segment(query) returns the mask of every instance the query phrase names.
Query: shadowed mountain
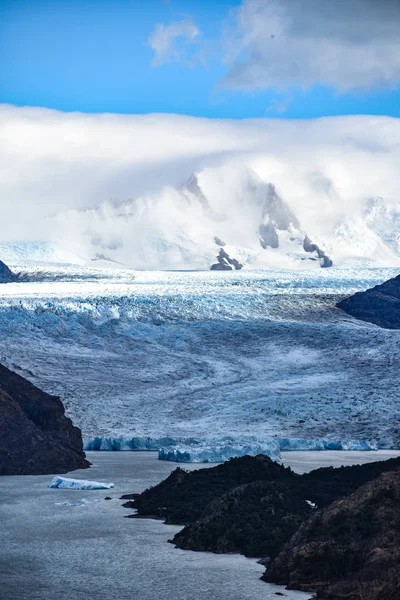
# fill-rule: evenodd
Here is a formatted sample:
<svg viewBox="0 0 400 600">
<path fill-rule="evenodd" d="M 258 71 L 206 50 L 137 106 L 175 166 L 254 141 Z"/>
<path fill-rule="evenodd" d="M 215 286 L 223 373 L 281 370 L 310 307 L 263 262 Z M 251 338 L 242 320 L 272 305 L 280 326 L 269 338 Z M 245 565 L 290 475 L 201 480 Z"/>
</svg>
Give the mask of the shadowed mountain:
<svg viewBox="0 0 400 600">
<path fill-rule="evenodd" d="M 3 283 L 8 283 L 13 282 L 17 280 L 17 278 L 9 268 L 6 264 L 1 261 L 0 262 L 0 284 Z"/>
<path fill-rule="evenodd" d="M 65 416 L 64 408 L 59 398 L 47 394 L 19 375 L 0 365 L 0 475 L 10 475 L 60 473 L 90 466 L 83 451 L 81 431 L 72 424 L 71 420 Z"/>
<path fill-rule="evenodd" d="M 339 302 L 337 306 L 350 315 L 361 320 L 370 322 L 385 328 L 396 329 L 400 329 L 400 275 L 364 292 L 359 292 L 350 297 Z"/>
</svg>

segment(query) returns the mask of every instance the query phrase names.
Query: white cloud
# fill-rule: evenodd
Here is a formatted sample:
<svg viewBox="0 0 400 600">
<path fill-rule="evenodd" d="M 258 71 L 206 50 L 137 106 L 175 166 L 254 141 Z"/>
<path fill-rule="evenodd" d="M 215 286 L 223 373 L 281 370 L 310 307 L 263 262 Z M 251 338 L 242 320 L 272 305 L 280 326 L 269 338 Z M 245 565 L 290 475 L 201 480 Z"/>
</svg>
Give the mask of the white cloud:
<svg viewBox="0 0 400 600">
<path fill-rule="evenodd" d="M 196 25 L 191 20 L 183 20 L 167 25 L 157 24 L 153 32 L 149 38 L 149 44 L 154 52 L 154 57 L 152 63 L 153 67 L 158 67 L 164 64 L 175 61 L 181 61 L 185 59 L 185 51 L 188 45 L 193 44 L 196 38 L 199 36 L 200 32 Z"/>
<path fill-rule="evenodd" d="M 332 86 L 340 91 L 357 90 L 400 85 L 400 0 L 245 0 L 235 13 L 234 22 L 226 37 L 226 58 L 230 68 L 223 82 L 234 89 L 250 90 L 268 88 L 286 89 L 293 86 L 307 87 L 317 84 Z"/>
<path fill-rule="evenodd" d="M 361 202 L 374 196 L 381 196 L 389 206 L 399 204 L 400 120 L 386 117 L 344 117 L 297 121 L 284 119 L 230 120 L 207 119 L 172 115 L 126 115 L 67 113 L 37 108 L 22 108 L 0 105 L 0 207 L 1 221 L 0 242 L 15 240 L 43 240 L 57 243 L 84 257 L 102 253 L 128 265 L 146 267 L 177 266 L 181 247 L 185 256 L 200 256 L 206 242 L 213 245 L 213 235 L 232 235 L 239 245 L 242 239 L 257 239 L 255 224 L 248 225 L 254 206 L 248 198 L 249 190 L 244 173 L 249 168 L 254 170 L 263 181 L 273 183 L 298 216 L 306 230 L 323 236 L 340 215 L 356 215 Z M 189 203 L 177 189 L 194 172 L 202 172 L 206 195 L 213 203 L 214 219 Z"/>
</svg>

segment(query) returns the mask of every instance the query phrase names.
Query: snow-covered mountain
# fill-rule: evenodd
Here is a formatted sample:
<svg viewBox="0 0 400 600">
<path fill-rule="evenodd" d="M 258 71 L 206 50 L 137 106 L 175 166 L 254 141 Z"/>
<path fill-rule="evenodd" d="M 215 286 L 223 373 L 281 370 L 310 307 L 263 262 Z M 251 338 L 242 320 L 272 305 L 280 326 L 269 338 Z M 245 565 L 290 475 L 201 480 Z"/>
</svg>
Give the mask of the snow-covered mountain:
<svg viewBox="0 0 400 600">
<path fill-rule="evenodd" d="M 0 151 L 0 185 L 2 220 L 0 259 L 13 263 L 19 260 L 82 264 L 111 262 L 138 269 L 183 269 L 274 268 L 305 269 L 351 264 L 394 266 L 400 264 L 399 230 L 400 216 L 400 120 L 381 117 L 348 117 L 298 121 L 266 119 L 237 121 L 200 119 L 170 115 L 88 115 L 0 105 L 1 146 Z"/>
<path fill-rule="evenodd" d="M 63 212 L 54 218 L 55 224 L 62 222 L 65 230 L 79 234 L 80 255 L 88 262 L 97 260 L 111 261 L 140 269 L 198 269 L 231 270 L 243 268 L 279 268 L 298 269 L 327 268 L 357 262 L 379 266 L 395 266 L 400 264 L 400 210 L 379 198 L 368 198 L 349 215 L 331 216 L 326 206 L 327 220 L 316 219 L 314 225 L 308 216 L 308 224 L 304 226 L 302 204 L 289 203 L 273 183 L 262 179 L 255 171 L 245 166 L 227 164 L 193 173 L 185 184 L 165 187 L 159 194 L 143 197 L 123 203 L 108 203 L 96 208 Z M 76 257 L 75 264 L 82 264 L 82 258 Z"/>
<path fill-rule="evenodd" d="M 51 263 L 83 265 L 93 263 L 104 265 L 120 264 L 139 269 L 230 270 L 245 268 L 277 268 L 300 269 L 327 268 L 360 261 L 364 264 L 383 266 L 395 266 L 400 264 L 400 209 L 378 197 L 368 198 L 351 214 L 332 218 L 328 215 L 327 222 L 302 225 L 302 204 L 291 206 L 274 184 L 259 177 L 255 171 L 245 166 L 227 164 L 193 173 L 185 184 L 165 187 L 159 194 L 139 198 L 123 203 L 112 202 L 90 209 L 61 212 L 49 218 L 55 230 L 64 227 L 63 245 L 52 242 L 0 242 L 0 257 L 11 264 L 32 263 L 47 264 Z M 78 253 L 73 247 L 78 240 Z"/>
</svg>

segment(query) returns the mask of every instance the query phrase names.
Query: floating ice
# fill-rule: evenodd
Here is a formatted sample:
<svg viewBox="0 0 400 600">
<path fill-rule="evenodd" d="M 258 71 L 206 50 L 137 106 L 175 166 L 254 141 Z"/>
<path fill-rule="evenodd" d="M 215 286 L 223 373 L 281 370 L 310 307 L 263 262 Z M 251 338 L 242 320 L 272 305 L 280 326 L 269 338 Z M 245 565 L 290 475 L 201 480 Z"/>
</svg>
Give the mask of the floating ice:
<svg viewBox="0 0 400 600">
<path fill-rule="evenodd" d="M 254 456 L 261 454 L 269 456 L 274 460 L 280 460 L 279 444 L 272 440 L 268 442 L 251 442 L 243 444 L 231 442 L 209 443 L 200 443 L 196 446 L 178 446 L 167 448 L 160 448 L 158 456 L 159 460 L 173 461 L 178 462 L 207 463 L 208 462 L 221 463 L 232 458 L 239 457 L 247 455 Z"/>
<path fill-rule="evenodd" d="M 74 507 L 77 506 L 83 506 L 89 502 L 89 501 L 84 498 L 81 498 L 79 502 L 72 503 L 70 502 L 64 501 L 66 502 L 56 502 L 55 505 L 62 506 Z"/>
<path fill-rule="evenodd" d="M 228 437 L 224 440 L 215 442 L 202 441 L 191 444 L 187 442 L 173 446 L 159 448 L 158 459 L 177 462 L 223 462 L 232 458 L 246 455 L 255 456 L 260 453 L 269 456 L 274 460 L 280 460 L 281 456 L 280 451 L 341 450 L 368 451 L 378 450 L 378 446 L 375 441 L 361 440 L 339 441 L 334 440 L 293 438 L 273 439 L 261 442 L 257 441 L 238 441 Z"/>
<path fill-rule="evenodd" d="M 50 488 L 69 489 L 88 490 L 109 489 L 114 487 L 114 483 L 105 483 L 93 481 L 74 479 L 67 478 L 58 476 L 54 476 L 49 486 Z M 82 504 L 85 503 L 81 501 Z"/>
<path fill-rule="evenodd" d="M 287 438 L 279 439 L 279 446 L 281 451 L 317 451 L 330 450 L 373 451 L 378 450 L 378 445 L 375 441 L 369 440 L 349 440 L 345 441 L 341 440 L 317 439 Z"/>
</svg>

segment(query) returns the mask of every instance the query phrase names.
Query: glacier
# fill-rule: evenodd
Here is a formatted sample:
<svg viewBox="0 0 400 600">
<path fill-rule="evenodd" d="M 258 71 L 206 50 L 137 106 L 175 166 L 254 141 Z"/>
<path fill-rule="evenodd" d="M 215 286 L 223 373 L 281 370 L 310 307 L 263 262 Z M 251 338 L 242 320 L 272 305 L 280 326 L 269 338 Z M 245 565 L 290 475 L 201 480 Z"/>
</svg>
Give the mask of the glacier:
<svg viewBox="0 0 400 600">
<path fill-rule="evenodd" d="M 173 438 L 168 438 L 118 437 L 96 437 L 89 439 L 84 442 L 84 451 L 158 451 L 161 447 L 164 448 L 174 447 L 178 442 Z M 185 440 L 186 443 L 195 445 L 199 442 L 195 440 Z"/>
<path fill-rule="evenodd" d="M 164 438 L 97 437 L 86 440 L 84 444 L 84 450 L 89 451 L 157 451 L 159 460 L 179 462 L 187 462 L 200 463 L 207 462 L 220 463 L 235 457 L 250 455 L 264 454 L 275 460 L 281 460 L 281 452 L 296 451 L 351 450 L 358 451 L 374 451 L 379 449 L 378 443 L 373 440 L 345 440 L 323 439 L 275 438 L 268 440 L 259 440 L 252 438 L 235 438 L 227 436 L 221 439 L 205 439 L 201 440 L 192 438 L 186 439 Z"/>
<path fill-rule="evenodd" d="M 158 454 L 159 460 L 178 462 L 195 463 L 221 463 L 230 459 L 247 455 L 254 456 L 261 454 L 269 456 L 273 460 L 280 460 L 279 443 L 272 441 L 268 442 L 250 443 L 242 443 L 233 441 L 230 443 L 216 443 L 208 442 L 192 446 L 186 445 L 180 445 L 167 448 L 160 448 Z"/>
<path fill-rule="evenodd" d="M 114 483 L 105 483 L 93 481 L 76 479 L 63 477 L 59 476 L 54 476 L 51 482 L 48 487 L 50 488 L 65 489 L 85 490 L 89 490 L 110 489 L 114 487 Z M 80 501 L 83 505 L 87 501 Z"/>
<path fill-rule="evenodd" d="M 46 391 L 60 396 L 68 414 L 82 430 L 87 450 L 165 450 L 165 454 L 183 446 L 193 458 L 201 445 L 205 453 L 222 441 L 240 453 L 245 444 L 279 442 L 279 452 L 295 449 L 365 448 L 400 448 L 398 366 L 400 359 L 400 332 L 386 330 L 353 319 L 335 307 L 336 301 L 357 291 L 378 284 L 400 273 L 398 268 L 345 267 L 304 271 L 271 270 L 209 271 L 137 271 L 122 268 L 73 265 L 26 264 L 21 260 L 18 265 L 19 282 L 7 284 L 0 289 L 0 361 Z"/>
<path fill-rule="evenodd" d="M 378 450 L 378 446 L 375 441 L 361 440 L 341 441 L 335 440 L 294 439 L 272 439 L 264 442 L 258 441 L 253 442 L 236 440 L 215 442 L 207 441 L 192 445 L 177 445 L 159 449 L 158 454 L 159 460 L 193 463 L 221 463 L 230 459 L 247 455 L 254 456 L 261 454 L 269 456 L 272 460 L 279 461 L 282 457 L 281 452 L 298 451 L 346 450 L 361 451 L 371 451 Z"/>
</svg>

